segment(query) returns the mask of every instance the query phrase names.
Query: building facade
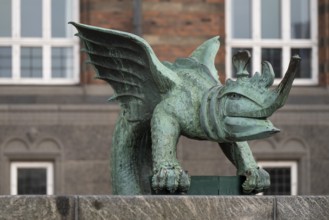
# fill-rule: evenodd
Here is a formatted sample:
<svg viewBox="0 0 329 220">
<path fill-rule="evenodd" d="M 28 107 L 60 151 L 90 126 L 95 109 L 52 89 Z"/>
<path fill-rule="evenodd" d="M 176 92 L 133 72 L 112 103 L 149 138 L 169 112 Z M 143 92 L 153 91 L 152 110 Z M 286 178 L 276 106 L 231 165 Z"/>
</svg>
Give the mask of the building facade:
<svg viewBox="0 0 329 220">
<path fill-rule="evenodd" d="M 269 194 L 329 194 L 329 140 L 329 0 L 186 0 L 173 1 L 151 0 L 16 0 L 2 0 L 0 12 L 0 194 L 111 194 L 109 160 L 113 129 L 120 109 L 117 105 L 106 101 L 113 92 L 110 86 L 93 78 L 93 68 L 84 63 L 86 56 L 80 53 L 80 42 L 74 35 L 75 30 L 66 22 L 73 21 L 135 33 L 148 41 L 161 61 L 173 61 L 179 57 L 186 57 L 201 43 L 216 35 L 220 36 L 221 47 L 215 61 L 220 80 L 224 83 L 226 78 L 235 77 L 230 58 L 237 50 L 247 49 L 253 54 L 249 72 L 261 71 L 261 61 L 268 60 L 273 64 L 277 84 L 285 73 L 291 55 L 299 53 L 303 61 L 286 105 L 272 116 L 270 121 L 283 131 L 267 139 L 249 142 L 259 165 L 270 171 L 274 185 Z M 216 143 L 192 140 L 182 137 L 178 143 L 177 156 L 190 175 L 235 175 L 235 169 L 224 156 Z"/>
</svg>

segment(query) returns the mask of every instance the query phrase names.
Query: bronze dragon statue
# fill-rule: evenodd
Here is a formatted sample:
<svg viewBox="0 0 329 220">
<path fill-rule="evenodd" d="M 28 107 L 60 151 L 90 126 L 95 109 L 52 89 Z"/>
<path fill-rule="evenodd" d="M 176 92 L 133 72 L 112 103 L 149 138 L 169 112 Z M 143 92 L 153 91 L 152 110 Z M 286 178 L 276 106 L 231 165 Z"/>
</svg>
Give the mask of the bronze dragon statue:
<svg viewBox="0 0 329 220">
<path fill-rule="evenodd" d="M 181 135 L 194 139 L 203 140 L 209 140 L 217 142 L 227 157 L 237 167 L 237 175 L 247 176 L 242 186 L 245 193 L 261 192 L 270 186 L 269 174 L 258 166 L 246 141 L 256 139 L 265 138 L 279 131 L 267 118 L 284 105 L 291 88 L 300 59 L 297 55 L 292 57 L 287 71 L 281 83 L 276 88 L 270 88 L 274 80 L 274 73 L 270 62 L 263 62 L 261 74 L 255 73 L 251 78 L 246 69 L 250 59 L 250 53 L 242 50 L 233 56 L 233 63 L 237 71 L 237 80 L 228 79 L 224 85 L 220 83 L 214 60 L 220 45 L 219 37 L 215 37 L 206 41 L 193 52 L 189 57 L 177 59 L 174 63 L 160 62 L 149 45 L 144 39 L 129 33 L 71 22 L 78 30 L 77 36 L 81 39 L 85 46 L 82 50 L 89 55 L 89 63 L 95 67 L 96 77 L 109 83 L 115 91 L 115 95 L 109 100 L 119 101 L 121 107 L 121 111 L 114 131 L 111 157 L 112 181 L 113 194 L 127 195 L 148 194 L 153 190 L 157 191 L 166 190 L 170 193 L 185 192 L 190 188 L 190 178 L 180 165 L 176 157 L 176 145 Z M 152 182 L 148 180 L 152 175 Z"/>
</svg>

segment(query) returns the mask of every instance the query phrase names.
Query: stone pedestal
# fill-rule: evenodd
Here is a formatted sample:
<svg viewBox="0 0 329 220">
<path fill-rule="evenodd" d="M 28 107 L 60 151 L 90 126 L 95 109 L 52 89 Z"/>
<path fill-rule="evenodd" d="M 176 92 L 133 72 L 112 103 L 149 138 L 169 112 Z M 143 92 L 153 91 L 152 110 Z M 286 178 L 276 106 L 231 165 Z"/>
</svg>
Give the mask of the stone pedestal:
<svg viewBox="0 0 329 220">
<path fill-rule="evenodd" d="M 271 219 L 280 220 L 286 219 L 289 220 L 299 219 L 329 220 L 329 196 L 224 196 L 0 196 L 0 219 L 31 220 L 57 219 L 74 220 L 80 219 L 85 220 L 111 219 L 134 220 L 176 220 L 193 219 L 197 220 L 202 219 L 223 219 L 238 220 L 242 219 L 263 220 Z"/>
</svg>

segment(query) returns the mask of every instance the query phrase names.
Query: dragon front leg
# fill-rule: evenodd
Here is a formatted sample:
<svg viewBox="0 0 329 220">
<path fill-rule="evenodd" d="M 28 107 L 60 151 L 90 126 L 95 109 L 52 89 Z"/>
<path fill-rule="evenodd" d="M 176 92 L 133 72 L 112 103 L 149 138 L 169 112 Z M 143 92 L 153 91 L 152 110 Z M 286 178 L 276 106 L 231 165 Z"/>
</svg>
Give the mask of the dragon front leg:
<svg viewBox="0 0 329 220">
<path fill-rule="evenodd" d="M 242 185 L 243 191 L 248 194 L 253 193 L 257 193 L 262 192 L 270 187 L 270 177 L 268 173 L 263 169 L 259 168 L 253 156 L 249 146 L 247 142 L 235 142 L 231 143 L 220 143 L 220 146 L 224 153 L 230 161 L 234 164 L 237 169 L 237 175 L 246 176 L 246 180 Z"/>
<path fill-rule="evenodd" d="M 155 192 L 164 191 L 168 191 L 171 193 L 176 193 L 185 192 L 189 189 L 190 183 L 190 179 L 186 172 L 182 169 L 176 157 L 176 147 L 180 134 L 180 128 L 179 124 L 175 118 L 172 114 L 167 114 L 164 109 L 156 108 L 154 112 L 153 117 L 151 122 L 152 142 L 153 171 L 152 183 L 152 187 Z"/>
</svg>

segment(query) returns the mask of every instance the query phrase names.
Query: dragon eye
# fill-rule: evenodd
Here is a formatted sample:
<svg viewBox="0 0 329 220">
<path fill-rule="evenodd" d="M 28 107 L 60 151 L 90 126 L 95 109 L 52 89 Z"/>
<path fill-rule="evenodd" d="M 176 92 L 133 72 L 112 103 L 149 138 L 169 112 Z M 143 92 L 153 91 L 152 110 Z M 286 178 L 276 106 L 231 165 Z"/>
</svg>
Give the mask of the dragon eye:
<svg viewBox="0 0 329 220">
<path fill-rule="evenodd" d="M 230 99 L 234 99 L 235 100 L 240 99 L 241 95 L 236 93 L 231 93 L 229 96 Z"/>
</svg>

